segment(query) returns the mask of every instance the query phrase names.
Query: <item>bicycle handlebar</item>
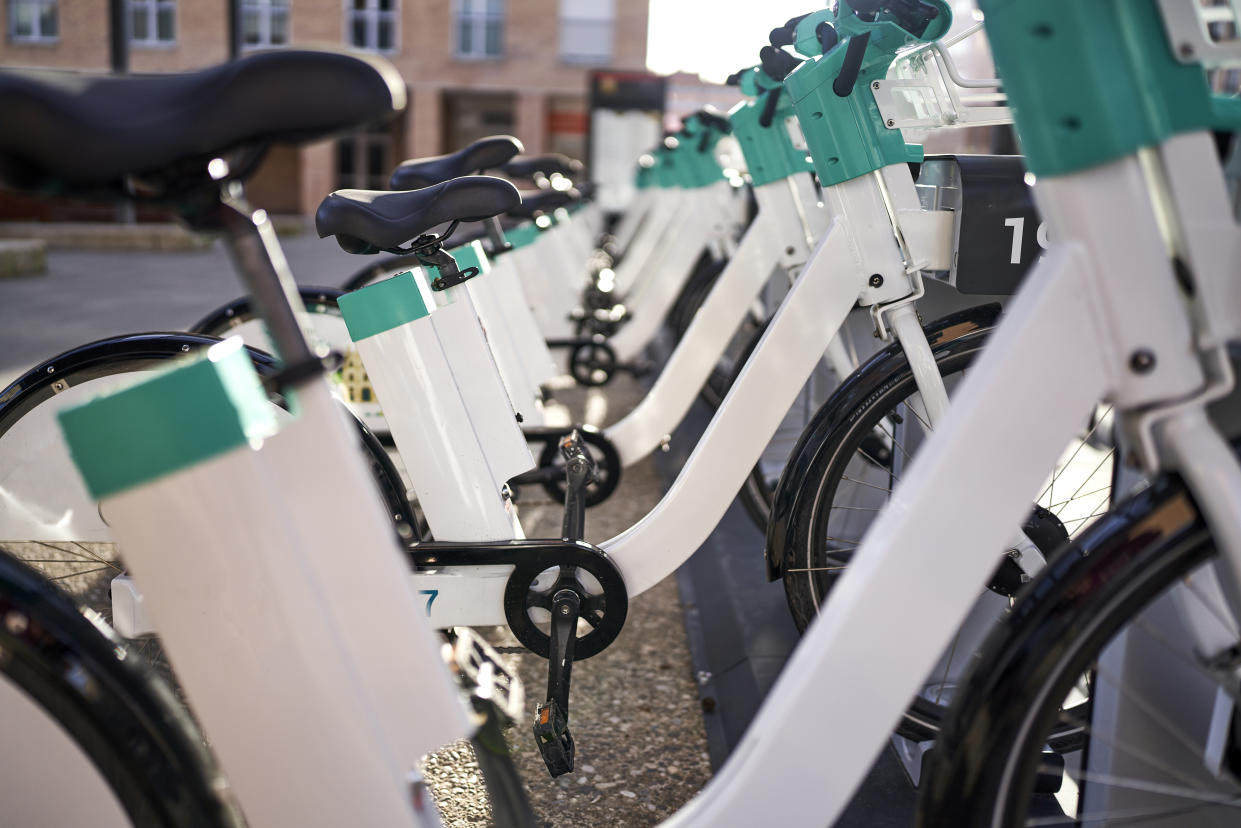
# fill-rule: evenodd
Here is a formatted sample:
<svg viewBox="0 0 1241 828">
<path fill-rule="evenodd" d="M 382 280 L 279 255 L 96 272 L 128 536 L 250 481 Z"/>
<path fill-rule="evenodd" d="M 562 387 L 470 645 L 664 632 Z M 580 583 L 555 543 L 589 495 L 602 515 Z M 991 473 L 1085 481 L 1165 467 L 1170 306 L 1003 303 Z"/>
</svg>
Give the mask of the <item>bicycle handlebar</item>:
<svg viewBox="0 0 1241 828">
<path fill-rule="evenodd" d="M 840 97 L 848 97 L 852 92 L 856 83 L 870 38 L 871 33 L 869 31 L 851 37 L 848 42 L 847 49 L 841 69 L 832 87 L 836 95 Z"/>
<path fill-rule="evenodd" d="M 764 46 L 760 51 L 760 63 L 765 74 L 777 81 L 783 81 L 788 74 L 802 62 L 781 49 L 771 46 Z"/>
<path fill-rule="evenodd" d="M 872 20 L 879 12 L 886 12 L 892 16 L 893 22 L 912 34 L 921 38 L 927 27 L 939 14 L 939 9 L 924 0 L 850 0 L 849 5 L 862 20 Z"/>
<path fill-rule="evenodd" d="M 791 46 L 795 40 L 795 32 L 797 25 L 809 15 L 808 14 L 799 15 L 788 20 L 783 26 L 772 29 L 769 35 L 769 43 L 774 47 L 778 47 Z"/>
</svg>

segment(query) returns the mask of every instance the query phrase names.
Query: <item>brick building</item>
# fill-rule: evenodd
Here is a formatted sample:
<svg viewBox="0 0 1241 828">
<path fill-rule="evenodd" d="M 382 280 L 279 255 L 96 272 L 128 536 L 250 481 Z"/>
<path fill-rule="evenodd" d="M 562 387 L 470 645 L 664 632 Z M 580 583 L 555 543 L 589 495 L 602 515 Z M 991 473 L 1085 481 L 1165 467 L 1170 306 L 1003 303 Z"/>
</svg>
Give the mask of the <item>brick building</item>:
<svg viewBox="0 0 1241 828">
<path fill-rule="evenodd" d="M 410 102 L 403 119 L 383 129 L 300 149 L 275 147 L 250 186 L 252 200 L 274 212 L 311 214 L 326 191 L 345 186 L 381 187 L 398 160 L 447 152 L 486 134 L 509 133 L 520 137 L 529 152 L 555 151 L 585 157 L 588 73 L 595 68 L 644 69 L 646 55 L 648 0 L 1 0 L 5 35 L 0 44 L 0 65 L 107 70 L 116 64 L 118 49 L 131 72 L 165 72 L 199 68 L 254 49 L 322 45 L 362 49 L 384 55 L 396 65 L 408 84 Z M 128 29 L 128 37 L 113 37 L 115 20 Z"/>
</svg>

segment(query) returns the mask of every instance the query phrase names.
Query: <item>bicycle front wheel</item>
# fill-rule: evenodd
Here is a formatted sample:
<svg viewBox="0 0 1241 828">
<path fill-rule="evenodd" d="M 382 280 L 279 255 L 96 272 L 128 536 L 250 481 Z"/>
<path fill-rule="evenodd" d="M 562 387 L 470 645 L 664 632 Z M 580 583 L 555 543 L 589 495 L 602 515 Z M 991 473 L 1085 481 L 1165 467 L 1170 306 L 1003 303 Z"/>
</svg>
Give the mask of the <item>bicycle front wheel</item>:
<svg viewBox="0 0 1241 828">
<path fill-rule="evenodd" d="M 931 432 L 930 419 L 907 360 L 899 349 L 891 349 L 862 367 L 830 398 L 797 448 L 779 488 L 779 548 L 769 539 L 769 549 L 776 553 L 788 604 L 798 628 L 804 630 L 828 599 L 835 584 L 851 564 L 868 528 L 886 505 L 896 486 Z M 1030 572 L 1106 509 L 1110 501 L 1114 452 L 1110 446 L 1097 446 L 1090 427 L 1069 446 L 1040 493 L 1033 497 L 1026 522 L 1014 528 L 1012 547 L 996 550 L 996 567 L 987 589 L 978 596 L 969 618 L 944 653 L 898 727 L 899 735 L 918 742 L 935 738 L 959 680 L 996 620 L 1004 617 Z M 981 325 L 954 340 L 933 343 L 937 367 L 951 397 L 986 344 L 991 328 Z"/>
<path fill-rule="evenodd" d="M 1004 625 L 997 629 L 958 697 L 927 770 L 919 811 L 923 826 L 1118 825 L 1235 825 L 1241 812 L 1241 736 L 1237 719 L 1236 644 L 1221 653 L 1201 653 L 1184 620 L 1194 617 L 1219 625 L 1227 640 L 1236 641 L 1238 620 L 1212 586 L 1214 547 L 1208 530 L 1181 481 L 1166 478 L 1125 502 L 1081 536 L 1041 573 Z M 1155 669 L 1141 669 L 1143 647 Z M 1229 705 L 1232 715 L 1212 717 Z M 1077 733 L 1068 744 L 1056 736 Z"/>
<path fill-rule="evenodd" d="M 0 731 L 5 748 L 0 763 L 5 825 L 54 826 L 74 824 L 160 826 L 236 826 L 242 822 L 221 794 L 224 788 L 193 725 L 165 688 L 118 637 L 78 612 L 39 574 L 0 552 Z"/>
</svg>

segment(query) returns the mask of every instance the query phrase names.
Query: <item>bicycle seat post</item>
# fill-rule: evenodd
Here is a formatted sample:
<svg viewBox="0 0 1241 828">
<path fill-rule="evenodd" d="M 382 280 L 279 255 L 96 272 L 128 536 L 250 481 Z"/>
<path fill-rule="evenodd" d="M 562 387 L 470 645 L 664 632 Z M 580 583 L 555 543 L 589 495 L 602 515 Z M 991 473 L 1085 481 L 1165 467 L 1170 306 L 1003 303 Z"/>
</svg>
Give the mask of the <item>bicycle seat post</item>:
<svg viewBox="0 0 1241 828">
<path fill-rule="evenodd" d="M 244 187 L 239 181 L 230 181 L 221 188 L 220 206 L 214 217 L 225 231 L 228 247 L 236 268 L 268 330 L 269 335 L 279 357 L 287 367 L 318 364 L 322 354 L 316 354 L 309 342 L 303 323 L 305 312 L 297 287 L 278 241 L 273 225 L 265 210 L 252 208 L 245 198 Z"/>
</svg>

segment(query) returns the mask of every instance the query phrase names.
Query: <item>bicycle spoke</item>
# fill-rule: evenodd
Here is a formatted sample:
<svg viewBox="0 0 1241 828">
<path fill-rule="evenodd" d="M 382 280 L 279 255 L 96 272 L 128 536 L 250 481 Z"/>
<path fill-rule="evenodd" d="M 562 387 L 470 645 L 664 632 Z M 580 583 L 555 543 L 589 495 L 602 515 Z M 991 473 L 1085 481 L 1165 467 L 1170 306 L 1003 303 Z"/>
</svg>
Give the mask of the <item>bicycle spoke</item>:
<svg viewBox="0 0 1241 828">
<path fill-rule="evenodd" d="M 893 489 L 889 488 L 886 488 L 852 478 L 842 474 L 841 478 L 846 481 L 853 482 L 853 483 L 871 488 L 891 494 Z"/>
<path fill-rule="evenodd" d="M 1168 637 L 1140 618 L 1130 623 L 1131 627 L 1143 632 L 1153 641 L 1162 645 L 1172 656 L 1213 682 L 1218 678 L 1199 658 L 1185 652 L 1183 648 L 1174 644 Z M 1241 706 L 1241 692 L 1221 682 L 1220 689 Z"/>
<path fill-rule="evenodd" d="M 882 420 L 875 425 L 884 435 L 891 439 L 894 444 L 908 460 L 912 460 L 912 455 L 896 437 L 893 431 L 891 432 L 884 428 Z"/>
<path fill-rule="evenodd" d="M 1119 752 L 1127 754 L 1153 769 L 1171 778 L 1176 779 L 1187 785 L 1195 785 L 1196 781 L 1149 752 L 1120 739 L 1110 737 L 1099 732 L 1088 722 L 1078 719 L 1069 719 L 1062 710 L 1058 718 L 1061 722 L 1079 727 L 1093 740 L 1097 740 Z M 1151 719 L 1171 736 L 1193 753 L 1200 753 L 1199 747 L 1191 742 L 1177 729 L 1160 716 L 1154 714 Z M 1149 705 L 1136 699 L 1132 693 L 1117 684 L 1117 689 L 1139 708 L 1149 711 Z"/>
<path fill-rule="evenodd" d="M 914 416 L 923 426 L 928 433 L 933 430 L 928 420 L 921 416 L 916 408 L 909 402 L 904 403 L 906 409 L 910 411 Z"/>
<path fill-rule="evenodd" d="M 1085 486 L 1103 466 L 1107 462 L 1112 458 L 1114 451 L 1114 447 L 1107 452 L 1087 477 L 1083 481 L 1069 498 L 1070 501 L 1076 498 L 1081 491 Z"/>
<path fill-rule="evenodd" d="M 1084 499 L 1091 496 L 1105 492 L 1109 492 L 1112 488 L 1110 482 L 1109 484 L 1082 495 L 1078 499 Z M 1061 507 L 1073 501 L 1074 497 L 1057 502 L 1048 504 L 1045 508 L 1054 511 L 1057 507 Z"/>
<path fill-rule="evenodd" d="M 829 510 L 840 510 L 861 511 L 878 513 L 883 510 L 878 508 L 858 507 L 854 506 L 832 505 Z"/>
<path fill-rule="evenodd" d="M 1192 805 L 1183 805 L 1159 809 L 1153 808 L 1138 808 L 1104 814 L 1084 814 L 1076 817 L 1065 815 L 1028 818 L 1024 824 L 1030 826 L 1080 825 L 1093 823 L 1112 825 L 1123 823 L 1136 824 L 1156 819 L 1164 819 L 1196 812 L 1209 807 L 1218 807 L 1222 805 L 1237 807 L 1238 803 L 1234 800 L 1229 802 L 1204 802 Z"/>
<path fill-rule="evenodd" d="M 1074 460 L 1106 417 L 1112 411 L 1112 406 L 1108 406 L 1096 420 L 1094 424 L 1079 441 L 1072 454 L 1053 475 L 1047 486 L 1035 501 L 1037 502 L 1054 489 L 1055 482 L 1063 472 Z"/>
<path fill-rule="evenodd" d="M 65 575 L 50 577 L 46 580 L 53 581 L 57 581 L 75 577 L 79 577 L 98 572 L 105 572 L 111 569 L 108 567 L 97 567 L 99 568 L 72 573 Z"/>
<path fill-rule="evenodd" d="M 1217 602 L 1210 601 L 1206 596 L 1202 594 L 1198 585 L 1192 578 L 1185 578 L 1182 583 L 1194 597 L 1198 599 L 1199 603 L 1218 620 L 1225 629 L 1235 636 L 1239 635 L 1236 623 L 1231 614 L 1227 609 L 1219 606 Z"/>
<path fill-rule="evenodd" d="M 788 572 L 812 572 L 835 571 L 840 571 L 846 569 L 848 565 L 818 567 L 792 568 L 784 570 Z"/>
</svg>

